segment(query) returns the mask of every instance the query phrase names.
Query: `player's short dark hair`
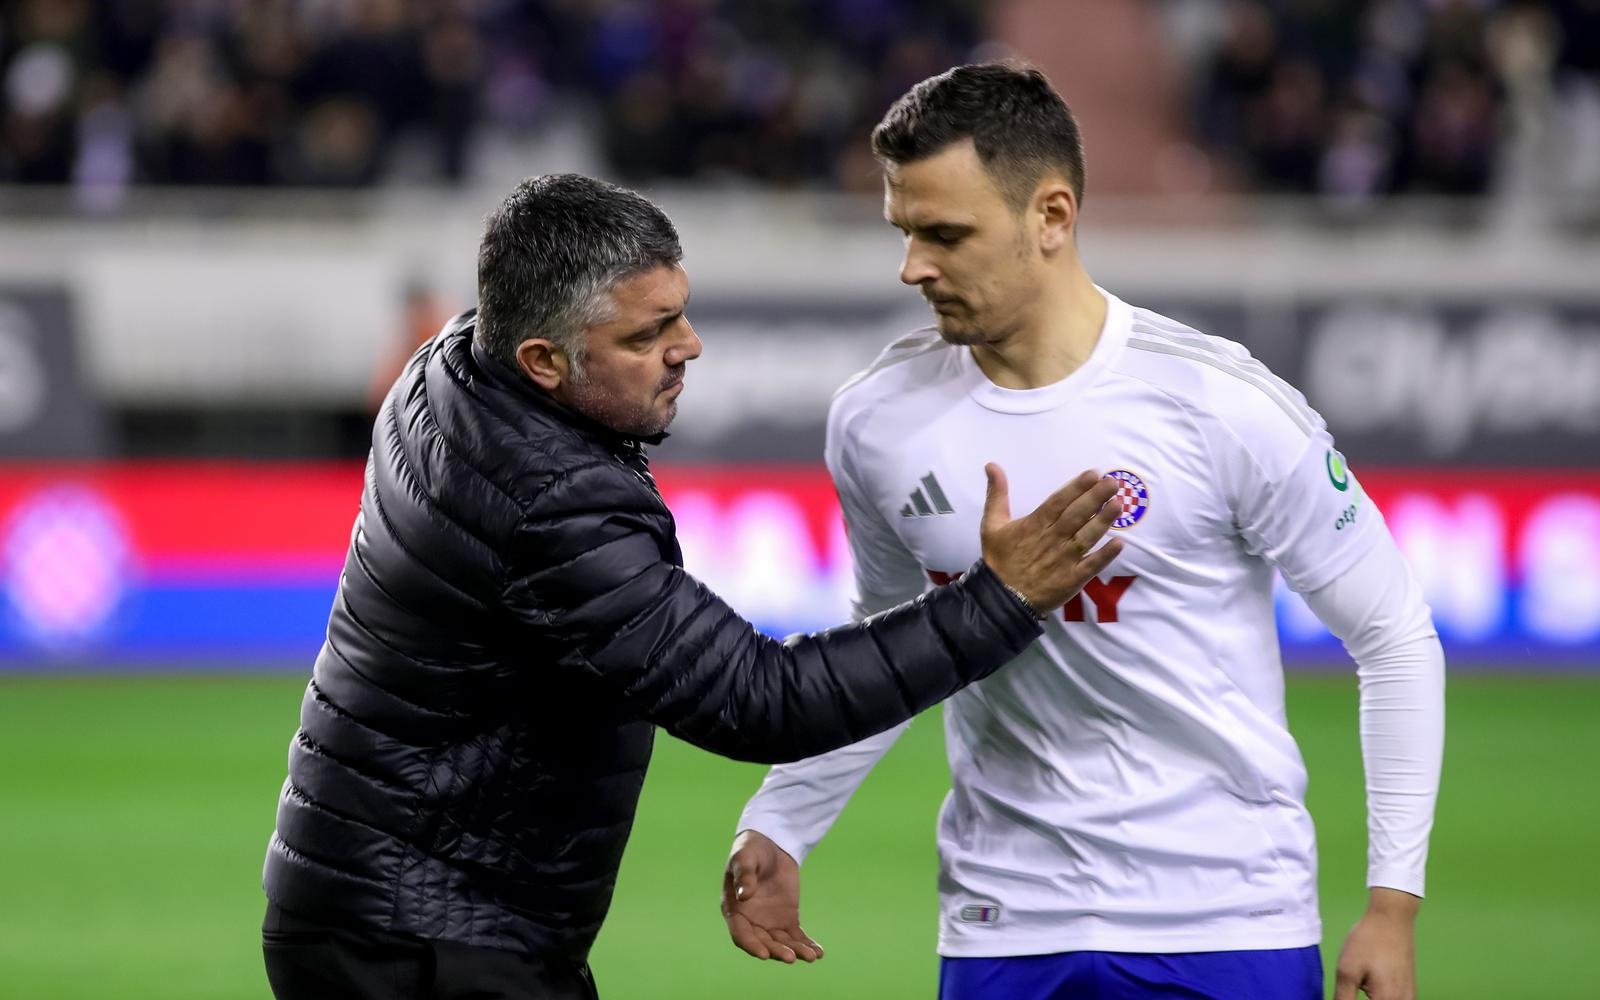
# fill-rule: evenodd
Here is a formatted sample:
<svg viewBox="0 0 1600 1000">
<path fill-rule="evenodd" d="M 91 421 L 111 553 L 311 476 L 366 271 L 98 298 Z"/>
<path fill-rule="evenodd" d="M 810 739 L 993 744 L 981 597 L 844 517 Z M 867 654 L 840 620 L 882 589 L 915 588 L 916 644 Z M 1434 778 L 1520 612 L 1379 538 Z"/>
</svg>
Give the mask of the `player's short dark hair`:
<svg viewBox="0 0 1600 1000">
<path fill-rule="evenodd" d="M 1081 204 L 1084 185 L 1084 157 L 1079 125 L 1067 104 L 1038 69 L 1001 63 L 960 66 L 919 82 L 890 108 L 871 135 L 873 152 L 880 160 L 901 165 L 934 155 L 950 145 L 971 138 L 978 157 L 1009 205 L 1019 211 L 1026 205 L 1042 176 L 1051 171 L 1063 174 Z"/>
<path fill-rule="evenodd" d="M 495 357 L 514 365 L 517 347 L 528 338 L 544 338 L 558 344 L 580 371 L 584 353 L 583 329 L 602 319 L 607 293 L 620 281 L 653 268 L 677 264 L 683 257 L 677 231 L 662 210 L 640 194 L 594 178 L 568 173 L 533 177 L 522 181 L 487 219 L 478 255 L 479 308 L 475 336 L 480 345 Z"/>
</svg>

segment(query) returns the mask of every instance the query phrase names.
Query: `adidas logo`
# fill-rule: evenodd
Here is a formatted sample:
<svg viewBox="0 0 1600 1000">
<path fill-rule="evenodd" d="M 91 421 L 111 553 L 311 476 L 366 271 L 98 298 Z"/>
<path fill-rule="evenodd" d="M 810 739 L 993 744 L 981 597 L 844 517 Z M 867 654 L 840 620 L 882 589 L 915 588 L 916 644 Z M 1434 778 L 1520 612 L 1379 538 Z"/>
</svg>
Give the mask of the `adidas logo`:
<svg viewBox="0 0 1600 1000">
<path fill-rule="evenodd" d="M 925 517 L 953 513 L 954 509 L 947 498 L 934 475 L 931 471 L 921 479 L 921 486 L 913 491 L 910 496 L 910 502 L 901 509 L 900 517 Z"/>
</svg>

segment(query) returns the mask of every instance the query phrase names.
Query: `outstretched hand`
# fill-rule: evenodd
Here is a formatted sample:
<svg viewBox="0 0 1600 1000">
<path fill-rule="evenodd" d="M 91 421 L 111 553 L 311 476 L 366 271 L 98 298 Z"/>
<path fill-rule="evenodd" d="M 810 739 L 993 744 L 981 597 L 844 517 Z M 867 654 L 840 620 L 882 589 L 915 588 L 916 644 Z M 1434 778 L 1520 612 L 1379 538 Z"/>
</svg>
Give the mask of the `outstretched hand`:
<svg viewBox="0 0 1600 1000">
<path fill-rule="evenodd" d="M 823 950 L 799 925 L 799 867 L 793 858 L 770 839 L 753 830 L 745 830 L 736 836 L 723 877 L 721 911 L 734 944 L 755 958 L 776 960 L 791 964 L 797 960 L 811 962 L 823 957 Z"/>
<path fill-rule="evenodd" d="M 1043 501 L 1031 514 L 1011 519 L 1007 477 L 999 466 L 991 462 L 985 466 L 988 485 L 981 526 L 982 559 L 1006 585 L 1018 592 L 1040 613 L 1060 607 L 1109 565 L 1121 550 L 1122 542 L 1115 538 L 1091 552 L 1120 513 L 1120 506 L 1110 502 L 1121 484 L 1086 470 Z"/>
</svg>

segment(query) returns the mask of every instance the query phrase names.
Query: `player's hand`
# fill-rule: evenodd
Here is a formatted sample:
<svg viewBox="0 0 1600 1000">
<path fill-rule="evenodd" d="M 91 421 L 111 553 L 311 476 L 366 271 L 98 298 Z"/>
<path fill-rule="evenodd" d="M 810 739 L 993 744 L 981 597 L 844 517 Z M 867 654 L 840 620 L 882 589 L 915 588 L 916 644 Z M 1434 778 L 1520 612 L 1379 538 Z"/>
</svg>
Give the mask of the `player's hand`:
<svg viewBox="0 0 1600 1000">
<path fill-rule="evenodd" d="M 1120 513 L 1119 505 L 1106 503 L 1115 495 L 1119 484 L 1114 480 L 1101 478 L 1095 471 L 1085 471 L 1043 501 L 1031 514 L 1012 520 L 1006 475 L 998 464 L 985 465 L 988 487 L 981 527 L 982 558 L 1002 581 L 1020 593 L 1042 614 L 1060 607 L 1110 564 L 1121 550 L 1121 540 L 1113 539 L 1094 552 L 1090 552 Z"/>
<path fill-rule="evenodd" d="M 1417 994 L 1415 968 L 1415 917 L 1421 901 L 1418 897 L 1394 889 L 1372 888 L 1367 911 L 1350 932 L 1341 950 L 1337 964 L 1334 1000 L 1357 1000 L 1357 990 L 1363 991 L 1370 1000 L 1414 1000 Z"/>
<path fill-rule="evenodd" d="M 752 829 L 739 832 L 734 842 L 723 878 L 721 910 L 734 944 L 755 958 L 777 960 L 790 964 L 798 960 L 812 962 L 823 957 L 823 950 L 799 925 L 799 865 L 770 839 Z"/>
</svg>

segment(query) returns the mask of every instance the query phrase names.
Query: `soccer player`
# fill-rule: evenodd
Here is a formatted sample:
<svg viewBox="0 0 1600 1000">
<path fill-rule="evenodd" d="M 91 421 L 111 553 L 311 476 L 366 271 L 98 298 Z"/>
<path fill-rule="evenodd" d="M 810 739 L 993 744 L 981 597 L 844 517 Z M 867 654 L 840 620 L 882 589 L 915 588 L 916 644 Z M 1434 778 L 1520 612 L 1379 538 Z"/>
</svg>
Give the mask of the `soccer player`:
<svg viewBox="0 0 1600 1000">
<path fill-rule="evenodd" d="M 941 999 L 1142 997 L 1309 1000 L 1323 996 L 1314 832 L 1304 801 L 1307 773 L 1287 723 L 1271 593 L 1274 568 L 1343 642 L 1358 666 L 1370 842 L 1368 908 L 1346 940 L 1338 964 L 1338 999 L 1404 1000 L 1414 996 L 1414 935 L 1443 748 L 1443 659 L 1428 609 L 1383 520 L 1304 397 L 1237 346 L 1123 301 L 1091 282 L 1074 245 L 1085 176 L 1079 130 L 1068 108 L 1038 71 L 986 65 L 961 67 L 919 83 L 890 109 L 871 137 L 886 178 L 886 217 L 906 236 L 901 281 L 918 287 L 937 313 L 936 327 L 903 337 L 837 394 L 829 414 L 826 456 L 849 530 L 862 617 L 954 580 L 971 561 L 985 483 L 971 472 L 988 459 L 1005 466 L 1014 499 L 1039 497 L 1067 471 L 1094 466 L 1119 482 L 1120 516 L 1113 526 L 1125 546 L 1117 564 L 1062 607 L 1045 608 L 1047 629 L 1009 668 L 949 699 L 944 722 L 953 786 L 939 817 Z M 743 813 L 724 881 L 723 910 L 734 942 L 755 957 L 814 961 L 822 952 L 798 922 L 798 867 L 902 728 L 771 772 Z"/>
</svg>

